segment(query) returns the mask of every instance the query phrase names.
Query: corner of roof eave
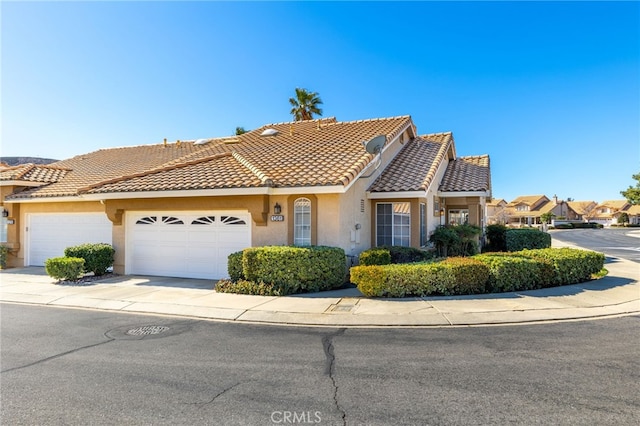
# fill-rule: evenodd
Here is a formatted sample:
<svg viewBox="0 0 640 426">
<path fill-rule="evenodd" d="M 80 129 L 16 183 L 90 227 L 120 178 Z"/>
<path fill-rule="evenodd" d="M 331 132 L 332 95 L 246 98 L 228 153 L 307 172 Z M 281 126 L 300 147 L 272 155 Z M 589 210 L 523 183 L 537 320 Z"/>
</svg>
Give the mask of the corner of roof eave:
<svg viewBox="0 0 640 426">
<path fill-rule="evenodd" d="M 439 197 L 444 198 L 467 197 L 484 197 L 486 198 L 491 196 L 491 189 L 475 191 L 444 191 L 438 190 L 437 195 Z"/>
</svg>

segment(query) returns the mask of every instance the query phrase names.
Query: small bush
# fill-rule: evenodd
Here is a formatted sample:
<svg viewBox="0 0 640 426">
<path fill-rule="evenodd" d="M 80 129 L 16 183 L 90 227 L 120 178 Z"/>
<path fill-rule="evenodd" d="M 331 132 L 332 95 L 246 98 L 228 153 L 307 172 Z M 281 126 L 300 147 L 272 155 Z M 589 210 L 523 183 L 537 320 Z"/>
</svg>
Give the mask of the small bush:
<svg viewBox="0 0 640 426">
<path fill-rule="evenodd" d="M 551 235 L 536 229 L 528 229 L 524 228 L 522 229 L 509 229 L 506 233 L 506 243 L 507 251 L 514 252 L 526 249 L 539 249 L 551 247 Z"/>
<path fill-rule="evenodd" d="M 430 238 L 430 242 L 435 245 L 438 255 L 442 257 L 453 256 L 470 256 L 476 254 L 478 250 L 477 237 L 481 234 L 482 230 L 477 226 L 465 224 L 466 225 L 444 226 L 438 226 Z"/>
<path fill-rule="evenodd" d="M 570 223 L 559 223 L 561 224 L 557 224 L 553 227 L 556 229 L 574 229 L 574 225 Z"/>
<path fill-rule="evenodd" d="M 83 258 L 71 257 L 57 257 L 55 258 L 50 258 L 45 260 L 45 271 L 49 276 L 58 280 L 67 280 L 71 281 L 79 279 L 84 274 L 85 261 Z"/>
<path fill-rule="evenodd" d="M 224 280 L 219 280 L 215 286 L 215 290 L 220 293 L 229 293 L 253 295 L 272 296 L 282 296 L 291 294 L 291 290 L 284 285 L 268 284 L 261 282 L 248 281 L 243 279 L 236 280 L 238 281 Z"/>
<path fill-rule="evenodd" d="M 421 262 L 428 259 L 432 257 L 432 253 L 416 248 L 412 247 L 398 246 L 389 246 L 387 247 L 381 247 L 388 249 L 391 257 L 391 263 L 397 264 L 406 263 L 410 263 Z"/>
<path fill-rule="evenodd" d="M 385 265 L 391 263 L 391 254 L 389 250 L 385 248 L 372 248 L 372 249 L 364 251 L 359 255 L 359 264 L 364 266 L 369 265 Z"/>
<path fill-rule="evenodd" d="M 243 274 L 243 268 L 242 263 L 243 251 L 238 251 L 240 252 L 235 252 L 228 255 L 228 260 L 227 264 L 228 274 L 232 282 L 233 281 L 237 281 L 245 278 Z"/>
<path fill-rule="evenodd" d="M 0 245 L 0 269 L 5 269 L 7 266 L 7 257 L 9 250 L 8 246 L 4 246 Z"/>
<path fill-rule="evenodd" d="M 115 250 L 111 245 L 104 243 L 88 243 L 70 247 L 67 247 L 64 251 L 65 257 L 73 257 L 85 259 L 84 272 L 92 272 L 96 276 L 100 276 L 105 274 L 109 268 L 113 266 Z"/>
<path fill-rule="evenodd" d="M 493 224 L 486 227 L 486 231 L 487 243 L 483 249 L 484 251 L 493 252 L 503 252 L 507 251 L 506 244 L 506 233 L 508 228 L 506 226 L 499 224 Z"/>
</svg>

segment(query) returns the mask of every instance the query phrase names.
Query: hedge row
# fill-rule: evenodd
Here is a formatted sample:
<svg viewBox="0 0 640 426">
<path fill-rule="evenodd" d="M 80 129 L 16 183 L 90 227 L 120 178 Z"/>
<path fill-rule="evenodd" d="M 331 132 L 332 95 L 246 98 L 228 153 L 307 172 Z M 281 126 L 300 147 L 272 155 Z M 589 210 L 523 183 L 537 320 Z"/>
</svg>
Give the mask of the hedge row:
<svg viewBox="0 0 640 426">
<path fill-rule="evenodd" d="M 572 284 L 590 280 L 592 275 L 602 270 L 604 263 L 604 254 L 595 252 L 568 248 L 525 250 L 513 253 L 496 253 L 477 255 L 470 258 L 449 258 L 441 262 L 405 264 L 361 266 L 351 268 L 351 280 L 365 296 L 388 297 L 423 296 L 433 294 L 465 294 L 527 290 L 558 285 Z"/>
<path fill-rule="evenodd" d="M 305 292 L 314 292 L 328 290 L 340 287 L 345 283 L 346 271 L 345 252 L 342 248 L 320 246 L 306 247 L 274 246 L 248 248 L 240 252 L 232 253 L 228 258 L 228 272 L 231 280 L 223 280 L 216 285 L 217 290 L 223 292 L 234 292 L 248 294 L 276 294 L 281 295 Z"/>
<path fill-rule="evenodd" d="M 551 247 L 551 235 L 534 228 L 518 228 L 512 229 L 502 225 L 494 224 L 487 226 L 486 233 L 487 243 L 483 249 L 485 252 L 515 252 L 526 249 L 532 249 L 547 248 Z"/>
<path fill-rule="evenodd" d="M 431 252 L 425 251 L 417 248 L 400 246 L 382 246 L 363 251 L 359 256 L 359 265 L 378 265 L 421 262 L 430 259 L 435 255 Z"/>
<path fill-rule="evenodd" d="M 386 297 L 425 296 L 431 294 L 441 294 L 445 295 L 479 293 L 484 292 L 485 284 L 489 276 L 489 268 L 480 262 L 471 258 L 462 258 L 452 257 L 440 262 L 426 263 L 361 266 L 352 267 L 350 271 L 352 281 L 365 296 Z"/>
</svg>

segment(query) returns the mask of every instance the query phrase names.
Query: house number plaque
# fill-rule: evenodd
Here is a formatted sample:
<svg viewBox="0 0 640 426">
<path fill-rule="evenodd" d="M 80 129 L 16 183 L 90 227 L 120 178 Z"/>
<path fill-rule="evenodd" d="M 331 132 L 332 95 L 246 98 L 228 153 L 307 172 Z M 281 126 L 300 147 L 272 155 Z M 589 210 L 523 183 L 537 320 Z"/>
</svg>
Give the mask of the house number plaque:
<svg viewBox="0 0 640 426">
<path fill-rule="evenodd" d="M 271 217 L 271 221 L 276 222 L 283 222 L 284 220 L 284 215 L 272 215 Z"/>
</svg>

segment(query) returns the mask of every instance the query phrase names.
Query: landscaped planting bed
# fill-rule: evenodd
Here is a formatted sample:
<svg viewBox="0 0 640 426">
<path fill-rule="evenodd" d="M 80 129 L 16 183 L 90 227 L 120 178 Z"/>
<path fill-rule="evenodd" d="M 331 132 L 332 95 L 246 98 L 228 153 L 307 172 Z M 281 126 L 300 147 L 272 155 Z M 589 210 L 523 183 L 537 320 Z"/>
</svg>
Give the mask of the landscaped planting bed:
<svg viewBox="0 0 640 426">
<path fill-rule="evenodd" d="M 425 263 L 357 266 L 350 269 L 351 280 L 365 296 L 378 297 L 395 297 L 485 293 L 528 290 L 546 287 L 579 283 L 589 280 L 603 269 L 605 255 L 596 252 L 569 248 L 546 248 L 507 253 L 487 253 L 466 258 L 453 258 Z"/>
</svg>

